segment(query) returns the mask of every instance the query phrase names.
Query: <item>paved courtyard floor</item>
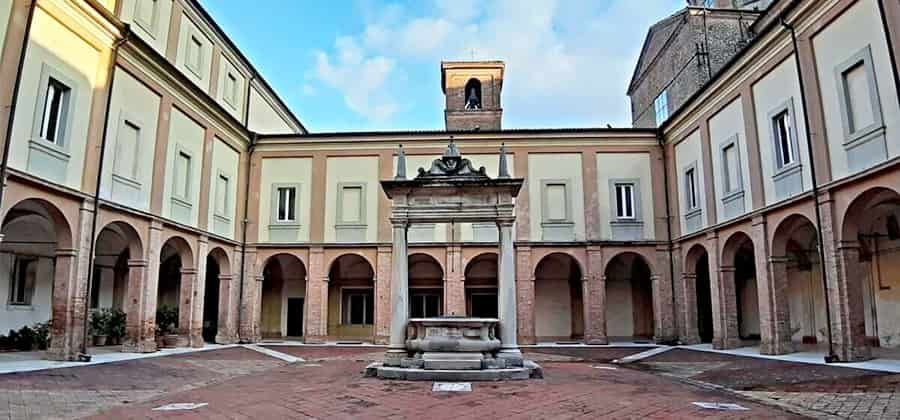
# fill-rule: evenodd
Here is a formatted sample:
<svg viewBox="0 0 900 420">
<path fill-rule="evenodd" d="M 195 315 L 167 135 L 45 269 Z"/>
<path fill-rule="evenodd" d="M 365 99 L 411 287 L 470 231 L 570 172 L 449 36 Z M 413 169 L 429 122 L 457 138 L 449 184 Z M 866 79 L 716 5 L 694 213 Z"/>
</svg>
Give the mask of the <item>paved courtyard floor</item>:
<svg viewBox="0 0 900 420">
<path fill-rule="evenodd" d="M 481 418 L 778 418 L 827 417 L 894 418 L 900 405 L 900 375 L 827 366 L 816 366 L 679 349 L 674 349 L 628 365 L 616 365 L 609 362 L 642 352 L 648 348 L 528 348 L 528 357 L 539 361 L 546 371 L 544 380 L 497 383 L 472 383 L 472 392 L 433 392 L 431 382 L 392 382 L 362 377 L 367 362 L 381 358 L 383 350 L 375 347 L 266 346 L 262 351 L 274 350 L 304 360 L 293 363 L 253 349 L 238 347 L 96 365 L 0 375 L 0 419 L 96 418 L 101 419 L 150 418 L 218 418 L 222 419 L 333 418 Z M 738 404 L 747 410 L 725 411 L 699 408 L 694 402 Z M 172 403 L 200 403 L 205 405 L 185 411 L 153 410 Z"/>
</svg>

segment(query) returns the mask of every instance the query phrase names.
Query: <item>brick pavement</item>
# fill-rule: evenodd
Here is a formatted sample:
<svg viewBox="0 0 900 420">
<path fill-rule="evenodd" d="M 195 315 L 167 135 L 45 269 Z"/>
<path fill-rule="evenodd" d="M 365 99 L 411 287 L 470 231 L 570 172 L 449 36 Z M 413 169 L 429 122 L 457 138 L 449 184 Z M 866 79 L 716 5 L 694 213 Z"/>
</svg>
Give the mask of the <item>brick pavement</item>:
<svg viewBox="0 0 900 420">
<path fill-rule="evenodd" d="M 243 376 L 221 383 L 164 396 L 141 404 L 117 407 L 93 417 L 99 419 L 144 418 L 166 418 L 174 414 L 152 410 L 152 408 L 171 403 L 206 402 L 208 406 L 192 411 L 179 413 L 179 418 L 330 418 L 426 418 L 430 419 L 459 418 L 692 418 L 799 418 L 785 412 L 728 394 L 685 385 L 664 377 L 624 368 L 614 370 L 593 368 L 591 363 L 554 362 L 545 364 L 546 379 L 519 382 L 473 383 L 472 393 L 431 393 L 431 382 L 407 382 L 383 381 L 361 376 L 366 362 L 351 360 L 366 352 L 347 352 L 346 358 L 288 365 L 257 374 Z M 725 412 L 704 410 L 692 405 L 694 401 L 735 402 L 748 407 L 749 411 Z M 309 359 L 314 354 L 321 354 L 321 350 L 293 348 L 291 354 Z"/>
<path fill-rule="evenodd" d="M 243 348 L 226 349 L 89 366 L 0 375 L 0 419 L 60 419 L 75 418 L 92 414 L 103 408 L 142 401 L 168 393 L 181 391 L 222 381 L 226 379 L 271 369 L 286 364 L 280 361 Z"/>
<path fill-rule="evenodd" d="M 900 375 L 843 367 L 797 363 L 680 349 L 676 349 L 644 360 L 634 366 L 677 377 L 732 389 L 749 398 L 790 408 L 795 412 L 820 418 L 900 419 Z"/>
</svg>

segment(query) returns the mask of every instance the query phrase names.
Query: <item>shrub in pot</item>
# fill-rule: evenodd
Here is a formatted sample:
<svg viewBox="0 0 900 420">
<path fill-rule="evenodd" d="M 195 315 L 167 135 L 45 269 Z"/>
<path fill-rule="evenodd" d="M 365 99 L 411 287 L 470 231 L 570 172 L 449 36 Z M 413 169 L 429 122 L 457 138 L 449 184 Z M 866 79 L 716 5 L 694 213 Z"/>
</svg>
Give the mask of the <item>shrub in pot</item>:
<svg viewBox="0 0 900 420">
<path fill-rule="evenodd" d="M 108 336 L 108 344 L 115 345 L 120 345 L 126 332 L 126 314 L 120 309 L 116 308 L 108 309 L 108 316 L 106 328 L 106 333 Z"/>
<path fill-rule="evenodd" d="M 108 338 L 107 329 L 108 320 L 109 316 L 108 311 L 104 309 L 105 310 L 96 310 L 91 313 L 90 326 L 94 346 L 105 346 Z"/>
<path fill-rule="evenodd" d="M 49 332 L 50 323 L 48 320 L 47 322 L 39 323 L 34 324 L 31 328 L 33 330 L 34 334 L 33 348 L 40 350 L 45 350 L 49 347 L 50 337 L 50 330 Z"/>
<path fill-rule="evenodd" d="M 176 346 L 177 342 L 177 336 L 175 332 L 178 322 L 178 313 L 177 308 L 169 306 L 163 306 L 158 308 L 156 316 L 157 332 L 162 338 L 163 343 L 163 347 L 171 348 Z"/>
</svg>

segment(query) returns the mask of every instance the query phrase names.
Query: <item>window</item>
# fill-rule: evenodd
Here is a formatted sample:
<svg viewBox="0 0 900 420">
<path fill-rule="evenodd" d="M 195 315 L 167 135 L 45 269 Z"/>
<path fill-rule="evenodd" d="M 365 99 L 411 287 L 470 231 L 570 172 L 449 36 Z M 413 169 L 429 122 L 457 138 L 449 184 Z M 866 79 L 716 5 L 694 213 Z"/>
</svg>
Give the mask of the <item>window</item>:
<svg viewBox="0 0 900 420">
<path fill-rule="evenodd" d="M 185 58 L 186 66 L 198 76 L 202 77 L 202 55 L 203 43 L 197 36 L 192 34 L 187 44 Z"/>
<path fill-rule="evenodd" d="M 140 26 L 152 35 L 156 35 L 158 20 L 159 0 L 137 0 L 136 2 L 133 20 Z"/>
<path fill-rule="evenodd" d="M 440 294 L 434 293 L 415 293 L 411 295 L 410 308 L 410 318 L 419 318 L 436 317 L 441 315 L 441 298 Z"/>
<path fill-rule="evenodd" d="M 725 193 L 730 193 L 742 190 L 742 184 L 740 168 L 739 152 L 736 139 L 726 143 L 722 148 L 723 180 L 724 181 Z"/>
<path fill-rule="evenodd" d="M 238 87 L 237 78 L 232 72 L 228 72 L 225 82 L 223 97 L 226 102 L 234 107 L 237 107 L 238 97 Z"/>
<path fill-rule="evenodd" d="M 12 305 L 22 305 L 26 306 L 31 305 L 36 281 L 38 259 L 33 257 L 26 257 L 14 255 L 13 270 L 11 280 L 9 303 Z"/>
<path fill-rule="evenodd" d="M 58 145 L 62 145 L 63 141 L 63 135 L 65 128 L 70 92 L 70 88 L 53 77 L 49 77 L 47 83 L 41 120 L 41 124 L 39 134 L 40 138 Z"/>
<path fill-rule="evenodd" d="M 620 219 L 635 219 L 636 217 L 635 207 L 634 184 L 630 183 L 615 183 L 616 205 L 616 216 Z"/>
<path fill-rule="evenodd" d="M 229 178 L 227 175 L 220 173 L 216 179 L 215 202 L 215 214 L 223 216 L 227 215 L 229 204 L 228 200 L 229 190 Z"/>
<path fill-rule="evenodd" d="M 128 120 L 123 119 L 120 125 L 116 145 L 114 168 L 114 173 L 121 176 L 134 180 L 137 178 L 137 173 L 138 151 L 140 142 L 141 130 L 138 125 Z"/>
<path fill-rule="evenodd" d="M 189 200 L 191 177 L 191 168 L 192 164 L 190 155 L 184 151 L 178 151 L 176 155 L 174 169 L 174 186 L 173 195 L 178 198 L 185 200 Z"/>
<path fill-rule="evenodd" d="M 654 106 L 656 119 L 656 123 L 657 127 L 661 126 L 669 117 L 668 100 L 667 90 L 663 90 L 659 95 L 654 102 Z"/>
<path fill-rule="evenodd" d="M 374 295 L 372 290 L 368 289 L 351 289 L 343 291 L 343 325 L 372 325 L 374 316 Z"/>
<path fill-rule="evenodd" d="M 787 109 L 776 113 L 772 120 L 776 150 L 777 165 L 778 169 L 788 166 L 796 162 L 796 151 L 794 145 L 793 132 L 793 124 L 791 112 Z"/>
<path fill-rule="evenodd" d="M 699 209 L 699 202 L 696 178 L 696 167 L 691 167 L 685 171 L 685 191 L 687 206 L 688 206 L 687 210 Z"/>
<path fill-rule="evenodd" d="M 871 48 L 867 47 L 853 55 L 851 58 L 837 66 L 836 71 L 842 117 L 844 127 L 845 143 L 851 143 L 862 139 L 883 126 L 883 118 L 880 100 L 872 62 Z"/>
<path fill-rule="evenodd" d="M 338 207 L 338 224 L 349 225 L 359 225 L 364 224 L 365 214 L 364 184 L 342 184 L 339 186 Z"/>
<path fill-rule="evenodd" d="M 297 222 L 296 213 L 297 187 L 276 187 L 276 222 Z"/>
<path fill-rule="evenodd" d="M 565 182 L 551 181 L 544 181 L 544 214 L 543 218 L 545 222 L 569 222 L 568 184 Z"/>
</svg>

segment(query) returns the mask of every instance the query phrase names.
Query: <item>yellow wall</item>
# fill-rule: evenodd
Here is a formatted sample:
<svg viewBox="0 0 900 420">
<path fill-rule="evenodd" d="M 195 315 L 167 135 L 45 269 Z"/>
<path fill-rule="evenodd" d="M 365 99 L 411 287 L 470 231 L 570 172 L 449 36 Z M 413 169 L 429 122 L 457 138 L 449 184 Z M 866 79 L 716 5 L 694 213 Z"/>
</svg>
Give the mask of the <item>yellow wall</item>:
<svg viewBox="0 0 900 420">
<path fill-rule="evenodd" d="M 375 242 L 377 238 L 378 220 L 378 198 L 381 193 L 379 181 L 379 162 L 376 156 L 369 157 L 338 157 L 328 158 L 327 165 L 325 208 L 325 224 L 324 235 L 325 242 L 335 242 L 337 238 L 337 232 L 335 226 L 337 219 L 337 203 L 338 187 L 340 183 L 359 183 L 365 185 L 365 218 L 366 230 L 364 238 L 364 242 Z"/>
<path fill-rule="evenodd" d="M 197 225 L 199 215 L 200 177 L 203 159 L 204 128 L 176 109 L 171 111 L 168 150 L 166 156 L 166 175 L 163 180 L 156 180 L 156 182 L 164 182 L 164 199 L 162 207 L 163 216 L 174 219 L 172 199 L 175 178 L 174 169 L 175 158 L 180 148 L 186 151 L 191 157 L 189 200 L 191 207 L 188 219 L 176 219 L 176 221 L 193 226 Z"/>
<path fill-rule="evenodd" d="M 560 180 L 565 179 L 569 180 L 571 189 L 569 193 L 570 199 L 571 216 L 574 222 L 574 233 L 572 240 L 581 241 L 585 240 L 584 209 L 584 199 L 582 179 L 582 160 L 580 154 L 530 154 L 528 166 L 529 210 L 531 219 L 531 240 L 538 241 L 542 240 L 543 231 L 541 226 L 542 218 L 542 197 L 541 184 L 543 180 Z"/>
<path fill-rule="evenodd" d="M 160 99 L 160 97 L 125 71 L 117 69 L 108 118 L 108 127 L 103 169 L 103 180 L 101 186 L 101 196 L 128 206 L 145 211 L 149 209 L 150 197 L 153 180 L 154 155 Z M 136 185 L 131 186 L 125 182 L 113 181 L 113 174 L 117 157 L 117 143 L 123 118 L 139 126 L 141 135 L 137 154 L 137 170 Z M 116 174 L 117 178 L 123 174 Z M 139 185 L 139 189 L 134 187 Z"/>
<path fill-rule="evenodd" d="M 122 3 L 120 17 L 122 21 L 131 25 L 131 29 L 142 39 L 150 45 L 160 54 L 165 55 L 167 46 L 172 9 L 173 0 L 157 0 L 158 4 L 158 15 L 155 27 L 151 26 L 147 27 L 143 22 L 139 23 L 134 20 L 135 11 L 139 0 L 120 0 Z"/>
<path fill-rule="evenodd" d="M 601 235 L 602 239 L 612 239 L 612 230 L 610 224 L 614 211 L 612 197 L 609 184 L 611 179 L 638 179 L 640 186 L 641 220 L 643 224 L 644 238 L 650 240 L 655 239 L 655 225 L 653 207 L 653 181 L 651 177 L 650 160 L 650 155 L 646 153 L 597 153 L 596 158 L 598 182 L 598 199 L 597 203 Z"/>
<path fill-rule="evenodd" d="M 740 97 L 717 113 L 709 122 L 710 135 L 713 170 L 714 186 L 716 195 L 715 200 L 718 222 L 725 221 L 725 212 L 722 200 L 725 195 L 725 185 L 724 166 L 721 146 L 726 142 L 731 140 L 737 134 L 737 144 L 739 156 L 741 181 L 744 193 L 744 204 L 745 212 L 752 208 L 752 203 L 750 187 L 750 175 L 743 116 L 743 107 Z"/>
<path fill-rule="evenodd" d="M 900 138 L 895 134 L 900 125 L 900 109 L 891 69 L 891 64 L 876 0 L 864 0 L 856 3 L 837 20 L 822 30 L 813 40 L 825 115 L 830 115 L 825 120 L 833 177 L 837 179 L 851 174 L 844 146 L 843 125 L 838 91 L 839 87 L 835 69 L 839 65 L 867 46 L 871 47 L 877 86 L 885 124 L 888 128 L 888 157 L 894 157 L 900 154 Z"/>
<path fill-rule="evenodd" d="M 300 184 L 298 196 L 299 202 L 299 210 L 297 217 L 300 225 L 296 239 L 299 243 L 309 241 L 310 210 L 311 204 L 312 158 L 272 158 L 262 160 L 261 179 L 259 190 L 259 242 L 269 242 L 269 232 L 268 227 L 272 221 L 271 213 L 272 199 L 272 184 Z"/>
<path fill-rule="evenodd" d="M 73 102 L 70 107 L 66 145 L 61 149 L 70 156 L 61 176 L 53 176 L 51 180 L 79 190 L 82 180 L 85 148 L 93 91 L 97 88 L 95 78 L 100 66 L 100 53 L 71 30 L 63 25 L 39 6 L 34 13 L 28 48 L 22 74 L 13 130 L 13 141 L 10 148 L 10 166 L 46 178 L 48 173 L 28 168 L 29 154 L 29 142 L 32 138 L 35 118 L 40 118 L 42 111 L 36 109 L 39 97 L 45 96 L 46 88 L 40 86 L 43 69 L 50 68 L 64 76 L 73 85 Z"/>
<path fill-rule="evenodd" d="M 239 153 L 230 147 L 220 139 L 215 138 L 213 144 L 212 164 L 211 162 L 208 217 L 208 230 L 227 238 L 234 238 L 236 219 L 235 211 L 236 207 L 235 202 L 240 181 L 238 177 L 239 165 Z M 220 173 L 229 178 L 226 202 L 226 213 L 216 216 L 216 203 L 218 179 Z"/>
</svg>

